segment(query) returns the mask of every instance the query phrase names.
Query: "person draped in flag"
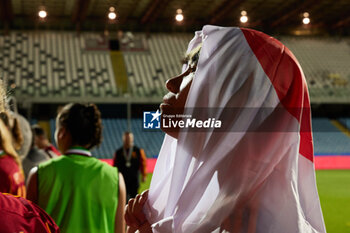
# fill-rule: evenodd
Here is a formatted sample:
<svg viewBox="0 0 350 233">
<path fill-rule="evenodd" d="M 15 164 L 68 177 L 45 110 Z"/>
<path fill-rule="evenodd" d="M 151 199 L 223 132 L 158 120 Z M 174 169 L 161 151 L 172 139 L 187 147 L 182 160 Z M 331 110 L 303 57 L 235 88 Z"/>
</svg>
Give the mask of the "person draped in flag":
<svg viewBox="0 0 350 233">
<path fill-rule="evenodd" d="M 187 52 L 192 58 L 184 65 L 182 74 L 167 81 L 166 86 L 170 93 L 164 97 L 164 102 L 161 106 L 162 113 L 167 115 L 176 113 L 191 116 L 197 119 L 214 119 L 222 121 L 221 128 L 209 128 L 197 130 L 184 128 L 164 129 L 166 134 L 153 175 L 149 191 L 130 200 L 126 208 L 125 218 L 129 226 L 128 232 L 175 232 L 252 232 L 265 233 L 326 232 L 315 181 L 310 106 L 307 87 L 304 75 L 300 66 L 293 54 L 279 41 L 263 33 L 253 30 L 233 27 L 229 28 L 208 25 L 198 32 L 189 44 Z"/>
<path fill-rule="evenodd" d="M 98 160 L 91 156 L 90 150 L 95 146 L 100 144 L 102 135 L 102 126 L 100 113 L 95 104 L 68 104 L 62 108 L 56 119 L 56 126 L 55 137 L 56 143 L 59 149 L 64 155 L 40 164 L 35 168 L 32 169 L 28 182 L 28 198 L 41 207 L 54 219 L 62 232 L 73 233 L 85 232 L 98 233 L 125 232 L 125 224 L 123 218 L 126 194 L 124 180 L 118 169 Z"/>
</svg>

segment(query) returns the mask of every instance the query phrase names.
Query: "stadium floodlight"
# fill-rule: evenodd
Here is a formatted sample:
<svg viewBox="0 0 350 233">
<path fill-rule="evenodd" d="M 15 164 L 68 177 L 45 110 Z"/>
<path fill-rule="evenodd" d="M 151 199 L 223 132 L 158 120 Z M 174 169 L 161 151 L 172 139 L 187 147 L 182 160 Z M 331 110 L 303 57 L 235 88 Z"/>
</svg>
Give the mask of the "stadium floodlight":
<svg viewBox="0 0 350 233">
<path fill-rule="evenodd" d="M 247 23 L 248 19 L 249 18 L 245 15 L 242 15 L 240 18 L 241 23 Z"/>
<path fill-rule="evenodd" d="M 116 12 L 115 11 L 115 7 L 112 7 L 112 5 L 109 9 L 108 18 L 111 20 L 115 20 L 117 16 Z"/>
<path fill-rule="evenodd" d="M 304 17 L 302 21 L 304 25 L 306 25 L 310 23 L 310 18 L 306 17 L 305 18 Z"/>
<path fill-rule="evenodd" d="M 303 17 L 302 23 L 305 25 L 309 24 L 310 22 L 310 17 L 309 19 L 310 14 L 308 12 L 304 12 L 303 15 L 304 19 Z"/>
<path fill-rule="evenodd" d="M 38 16 L 42 19 L 46 18 L 47 16 L 47 12 L 45 10 L 41 10 L 38 12 Z"/>
<path fill-rule="evenodd" d="M 184 17 L 182 13 L 182 9 L 177 9 L 176 13 L 177 13 L 175 17 L 175 20 L 179 22 L 183 21 Z"/>
<path fill-rule="evenodd" d="M 184 17 L 183 14 L 177 14 L 175 17 L 176 21 L 180 22 L 183 21 Z"/>
<path fill-rule="evenodd" d="M 111 21 L 112 20 L 116 19 L 116 15 L 117 16 L 115 12 L 110 12 L 108 13 L 108 17 Z"/>
<path fill-rule="evenodd" d="M 243 23 L 247 23 L 248 20 L 247 11 L 243 10 L 241 12 L 240 22 Z"/>
</svg>

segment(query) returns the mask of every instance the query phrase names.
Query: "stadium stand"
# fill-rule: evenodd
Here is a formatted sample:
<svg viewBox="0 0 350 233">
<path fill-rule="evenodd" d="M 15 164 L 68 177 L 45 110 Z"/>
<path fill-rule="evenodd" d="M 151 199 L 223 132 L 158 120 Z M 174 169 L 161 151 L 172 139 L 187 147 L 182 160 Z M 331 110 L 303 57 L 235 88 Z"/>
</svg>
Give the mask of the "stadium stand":
<svg viewBox="0 0 350 233">
<path fill-rule="evenodd" d="M 314 144 L 314 151 L 316 155 L 350 155 L 350 138 L 338 129 L 329 119 L 325 118 L 313 118 L 312 121 L 313 132 Z"/>
<path fill-rule="evenodd" d="M 9 86 L 15 87 L 17 100 L 30 99 L 34 102 L 39 98 L 38 102 L 58 99 L 49 97 L 60 97 L 68 100 L 83 97 L 90 97 L 97 101 L 115 97 L 123 97 L 116 83 L 111 58 L 107 39 L 97 33 L 82 33 L 78 36 L 73 32 L 57 32 L 53 31 L 37 32 L 17 32 L 13 31 L 7 36 L 0 36 L 0 50 L 4 53 L 0 58 L 0 70 L 2 70 L 2 76 L 8 79 Z M 179 73 L 181 69 L 181 61 L 188 42 L 194 34 L 177 33 L 173 34 L 157 33 L 148 34 L 139 33 L 132 36 L 127 43 L 122 44 L 121 48 L 127 48 L 123 52 L 129 86 L 129 96 L 141 99 L 145 97 L 153 97 L 158 101 L 165 93 L 164 83 L 169 78 Z M 350 59 L 350 39 L 302 37 L 281 37 L 280 40 L 293 52 L 300 62 L 309 85 L 311 99 L 311 103 L 342 103 L 347 102 L 350 95 L 350 67 L 347 63 Z M 131 48 L 137 44 L 137 48 Z"/>
<path fill-rule="evenodd" d="M 0 37 L 0 42 L 3 46 L 2 48 L 4 56 L 0 57 L 0 67 L 3 71 L 3 76 L 8 79 L 9 84 L 15 84 L 17 97 L 78 97 L 91 95 L 92 96 L 106 96 L 117 95 L 117 90 L 113 78 L 111 65 L 108 51 L 100 51 L 90 54 L 85 48 L 85 41 L 90 38 L 98 39 L 99 35 L 91 33 L 81 37 L 76 36 L 76 34 L 68 32 L 30 32 L 24 33 L 14 32 L 6 36 Z"/>
<path fill-rule="evenodd" d="M 130 80 L 130 88 L 132 93 L 137 96 L 163 96 L 166 92 L 164 85 L 166 80 L 178 74 L 181 70 L 181 61 L 187 46 L 188 41 L 193 37 L 189 34 L 177 34 L 173 35 L 165 34 L 152 34 L 151 36 L 145 37 L 147 42 L 147 52 L 125 52 L 124 56 Z"/>
<path fill-rule="evenodd" d="M 282 37 L 281 40 L 295 55 L 303 68 L 309 87 L 311 100 L 312 103 L 332 103 L 336 102 L 341 103 L 346 103 L 349 101 L 350 91 L 350 68 L 349 64 L 350 56 L 350 46 L 349 39 L 331 38 L 296 37 Z"/>
<path fill-rule="evenodd" d="M 13 32 L 6 36 L 0 36 L 0 47 L 4 56 L 0 56 L 0 70 L 2 70 L 2 76 L 8 80 L 9 86 L 15 87 L 17 100 L 32 98 L 31 99 L 47 100 L 48 97 L 60 97 L 68 99 L 72 97 L 86 97 L 101 98 L 122 96 L 115 82 L 113 69 L 108 48 L 99 44 L 107 43 L 101 35 L 96 33 L 83 33 L 79 36 L 72 32 Z M 137 36 L 144 41 L 144 48 L 140 51 L 128 51 L 123 54 L 130 84 L 131 95 L 137 97 L 154 96 L 161 97 L 165 92 L 164 84 L 166 79 L 180 72 L 182 58 L 188 42 L 191 38 L 192 34 L 178 34 L 174 35 L 156 34 L 147 37 L 144 33 Z"/>
<path fill-rule="evenodd" d="M 8 36 L 0 35 L 0 51 L 4 54 L 0 58 L 0 75 L 8 80 L 8 86 L 14 88 L 14 93 L 19 102 L 24 101 L 40 103 L 51 101 L 62 102 L 79 101 L 104 102 L 109 101 L 113 103 L 119 98 L 119 103 L 136 103 L 144 100 L 148 103 L 159 103 L 166 92 L 164 84 L 167 79 L 178 74 L 181 69 L 181 63 L 188 41 L 193 37 L 193 33 L 175 33 L 171 34 L 161 33 L 138 33 L 133 35 L 126 41 L 121 41 L 121 47 L 129 85 L 128 96 L 123 95 L 116 83 L 115 74 L 115 68 L 112 64 L 108 41 L 101 34 L 89 32 L 82 33 L 78 36 L 73 32 L 60 32 L 52 31 L 38 32 L 34 31 L 22 32 L 11 31 Z M 350 67 L 347 63 L 350 59 L 350 40 L 346 38 L 284 37 L 279 38 L 295 55 L 303 68 L 308 84 L 312 103 L 348 103 L 350 94 Z M 349 153 L 349 138 L 335 127 L 329 120 L 321 118 L 314 118 L 314 123 L 315 153 Z M 103 158 L 110 158 L 116 148 L 121 145 L 121 134 L 126 128 L 126 119 L 104 119 L 104 143 L 92 153 Z M 157 156 L 164 136 L 162 132 L 156 133 L 147 131 L 143 131 L 141 119 L 132 119 L 132 130 L 135 134 L 135 140 L 139 146 L 146 148 L 149 157 Z M 339 119 L 339 122 L 349 129 L 349 118 Z M 51 119 L 51 132 L 54 133 L 54 123 Z"/>
<path fill-rule="evenodd" d="M 350 130 L 350 118 L 340 118 L 338 119 L 341 124 L 349 130 Z"/>
</svg>

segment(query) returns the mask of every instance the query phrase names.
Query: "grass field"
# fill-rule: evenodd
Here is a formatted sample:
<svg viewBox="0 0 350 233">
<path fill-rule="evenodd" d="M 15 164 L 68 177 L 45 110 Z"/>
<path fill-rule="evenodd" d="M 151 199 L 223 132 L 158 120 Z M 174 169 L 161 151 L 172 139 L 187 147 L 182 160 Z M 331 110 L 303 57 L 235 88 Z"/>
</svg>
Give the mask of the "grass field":
<svg viewBox="0 0 350 233">
<path fill-rule="evenodd" d="M 317 183 L 322 208 L 327 230 L 328 233 L 350 233 L 350 170 L 320 170 L 316 171 Z M 152 174 L 148 174 L 146 182 L 142 184 L 140 188 L 140 192 L 148 188 L 149 187 Z"/>
<path fill-rule="evenodd" d="M 149 188 L 152 176 L 152 173 L 148 173 L 147 176 L 146 180 L 145 182 L 140 184 L 139 191 L 139 193 L 141 193 L 145 190 Z"/>
<path fill-rule="evenodd" d="M 350 170 L 320 170 L 316 172 L 318 190 L 326 226 L 328 233 L 350 233 Z"/>
</svg>

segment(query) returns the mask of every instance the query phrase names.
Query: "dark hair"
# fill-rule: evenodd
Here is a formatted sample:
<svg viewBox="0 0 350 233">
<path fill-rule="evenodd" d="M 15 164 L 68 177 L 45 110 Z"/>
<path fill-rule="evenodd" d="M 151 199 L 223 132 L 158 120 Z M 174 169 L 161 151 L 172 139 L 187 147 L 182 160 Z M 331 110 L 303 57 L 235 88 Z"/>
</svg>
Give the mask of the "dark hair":
<svg viewBox="0 0 350 233">
<path fill-rule="evenodd" d="M 31 127 L 33 134 L 33 135 L 38 136 L 46 136 L 46 134 L 43 128 L 39 125 L 35 124 L 36 125 L 32 125 Z"/>
<path fill-rule="evenodd" d="M 87 147 L 89 149 L 100 144 L 102 140 L 102 127 L 101 116 L 100 112 L 95 104 L 86 104 L 72 103 L 64 106 L 60 113 L 58 118 L 59 124 L 66 128 L 70 132 L 72 140 L 72 145 L 79 145 Z"/>
</svg>

